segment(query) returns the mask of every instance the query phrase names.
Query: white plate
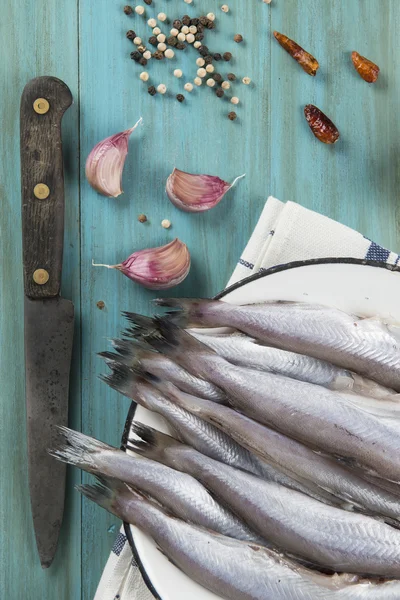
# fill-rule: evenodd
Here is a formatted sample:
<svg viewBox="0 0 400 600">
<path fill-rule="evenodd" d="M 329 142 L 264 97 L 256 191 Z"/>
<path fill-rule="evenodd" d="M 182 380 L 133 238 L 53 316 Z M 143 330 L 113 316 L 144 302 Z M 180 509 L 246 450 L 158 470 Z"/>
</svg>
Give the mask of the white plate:
<svg viewBox="0 0 400 600">
<path fill-rule="evenodd" d="M 378 315 L 400 323 L 400 271 L 359 261 L 345 262 L 313 261 L 299 266 L 288 265 L 267 271 L 261 277 L 251 278 L 223 293 L 223 300 L 234 304 L 248 304 L 271 300 L 291 300 L 325 304 L 362 316 L 374 317 Z M 192 581 L 167 560 L 165 556 L 158 550 L 152 540 L 135 527 L 131 527 L 135 553 L 147 581 L 162 600 L 217 600 L 217 596 Z M 134 419 L 168 432 L 165 420 L 160 417 L 138 406 Z"/>
</svg>

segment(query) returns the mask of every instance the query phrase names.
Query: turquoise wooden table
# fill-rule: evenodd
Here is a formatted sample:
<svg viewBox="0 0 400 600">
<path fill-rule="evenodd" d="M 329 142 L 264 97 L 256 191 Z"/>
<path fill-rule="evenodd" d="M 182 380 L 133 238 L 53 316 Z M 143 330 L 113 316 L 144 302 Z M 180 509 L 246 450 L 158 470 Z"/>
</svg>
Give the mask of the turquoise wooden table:
<svg viewBox="0 0 400 600">
<path fill-rule="evenodd" d="M 123 326 L 121 309 L 150 312 L 153 293 L 144 290 L 115 271 L 92 268 L 91 261 L 118 263 L 134 250 L 165 243 L 177 236 L 189 245 L 194 263 L 188 279 L 172 294 L 208 296 L 219 291 L 227 281 L 270 193 L 283 200 L 293 200 L 348 224 L 384 246 L 400 251 L 399 170 L 400 28 L 400 3 L 396 0 L 274 0 L 270 7 L 259 0 L 228 0 L 231 10 L 226 16 L 220 10 L 221 0 L 195 0 L 191 6 L 180 0 L 156 0 L 146 10 L 147 18 L 162 10 L 170 16 L 216 12 L 218 32 L 210 32 L 207 38 L 213 51 L 232 51 L 235 57 L 228 70 L 252 78 L 253 86 L 235 85 L 235 94 L 240 97 L 237 122 L 230 122 L 226 115 L 234 107 L 204 87 L 194 90 L 181 105 L 173 98 L 184 86 L 171 73 L 179 65 L 188 81 L 195 76 L 195 51 L 179 54 L 175 60 L 148 64 L 151 82 L 167 84 L 170 94 L 150 98 L 138 76 L 141 68 L 128 58 L 132 47 L 124 33 L 132 27 L 145 39 L 151 31 L 142 16 L 126 17 L 120 0 L 17 0 L 3 3 L 0 24 L 1 55 L 0 80 L 0 287 L 0 340 L 0 591 L 7 600 L 91 600 L 119 525 L 112 516 L 84 500 L 72 489 L 82 475 L 70 470 L 65 519 L 57 557 L 51 569 L 42 572 L 37 556 L 32 528 L 27 484 L 23 366 L 23 301 L 20 208 L 19 145 L 19 98 L 26 82 L 37 75 L 56 75 L 70 86 L 75 102 L 65 115 L 63 128 L 66 178 L 66 227 L 63 296 L 74 301 L 77 316 L 72 376 L 70 426 L 118 446 L 130 402 L 110 390 L 97 377 L 105 368 L 95 354 L 107 347 L 107 338 L 117 335 Z M 125 194 L 116 200 L 98 196 L 85 181 L 84 164 L 89 151 L 98 140 L 131 126 L 141 115 L 145 124 L 133 134 L 123 179 Z M 245 172 L 246 176 L 216 209 L 198 216 L 175 210 L 164 194 L 164 182 L 174 166 L 190 171 L 216 174 L 228 181 Z M 301 113 L 305 104 L 315 103 L 335 121 L 342 137 L 335 147 L 324 146 L 313 137 Z M 270 35 L 273 28 L 289 35 L 317 57 L 322 66 L 315 80 L 304 73 Z M 378 63 L 382 71 L 377 85 L 368 85 L 354 72 L 349 54 L 355 49 Z M 237 46 L 231 38 L 240 32 L 246 41 Z M 165 217 L 173 223 L 168 231 L 159 225 Z M 150 221 L 142 225 L 136 218 L 144 212 Z"/>
</svg>

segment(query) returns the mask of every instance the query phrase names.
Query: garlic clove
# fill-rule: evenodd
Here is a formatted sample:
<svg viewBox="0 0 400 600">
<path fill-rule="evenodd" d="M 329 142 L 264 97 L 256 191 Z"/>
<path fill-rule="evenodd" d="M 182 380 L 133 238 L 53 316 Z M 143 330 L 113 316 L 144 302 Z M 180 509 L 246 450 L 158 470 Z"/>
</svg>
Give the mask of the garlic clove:
<svg viewBox="0 0 400 600">
<path fill-rule="evenodd" d="M 87 180 L 94 189 L 101 194 L 108 197 L 117 197 L 123 193 L 122 186 L 122 174 L 128 150 L 128 141 L 131 134 L 142 121 L 141 117 L 136 124 L 131 128 L 108 137 L 96 144 L 88 156 L 85 169 Z"/>
<path fill-rule="evenodd" d="M 187 212 L 202 212 L 212 208 L 218 204 L 227 192 L 241 178 L 246 175 L 238 176 L 231 185 L 216 176 L 206 175 L 196 175 L 181 171 L 175 168 L 167 180 L 166 187 L 166 193 L 173 204 L 178 208 Z"/>
<path fill-rule="evenodd" d="M 159 290 L 171 288 L 182 282 L 188 274 L 190 269 L 190 254 L 186 245 L 177 238 L 164 246 L 142 250 L 135 252 L 129 256 L 126 260 L 119 264 L 115 265 L 97 264 L 92 261 L 92 266 L 100 266 L 118 270 L 132 280 L 149 289 Z"/>
</svg>

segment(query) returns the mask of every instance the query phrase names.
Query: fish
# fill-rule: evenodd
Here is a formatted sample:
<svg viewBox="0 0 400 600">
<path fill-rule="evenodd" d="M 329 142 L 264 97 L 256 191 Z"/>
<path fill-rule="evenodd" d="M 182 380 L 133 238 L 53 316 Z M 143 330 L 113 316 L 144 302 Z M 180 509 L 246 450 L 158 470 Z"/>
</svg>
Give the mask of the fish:
<svg viewBox="0 0 400 600">
<path fill-rule="evenodd" d="M 272 549 L 232 539 L 195 526 L 173 517 L 138 493 L 115 481 L 107 480 L 93 485 L 81 485 L 76 487 L 85 497 L 101 506 L 119 518 L 136 526 L 152 538 L 157 546 L 170 562 L 197 583 L 225 600 L 397 600 L 400 596 L 400 582 L 379 583 L 372 581 L 360 581 L 358 577 L 347 574 L 329 576 L 306 568 Z"/>
<path fill-rule="evenodd" d="M 182 365 L 195 375 L 206 378 L 220 387 L 226 392 L 230 405 L 257 421 L 318 450 L 329 453 L 352 465 L 356 465 L 396 484 L 400 481 L 400 464 L 397 458 L 400 450 L 400 433 L 382 421 L 350 404 L 333 391 L 323 387 L 274 374 L 232 365 L 178 326 L 164 319 L 158 319 L 159 332 L 148 335 L 146 339 L 151 345 Z"/>
<path fill-rule="evenodd" d="M 116 360 L 108 365 L 113 369 L 112 373 L 101 378 L 114 389 L 136 401 L 146 409 L 157 413 L 164 417 L 178 438 L 182 441 L 192 446 L 205 455 L 235 467 L 252 473 L 260 477 L 280 483 L 311 494 L 318 499 L 331 502 L 336 502 L 335 497 L 325 490 L 310 489 L 310 485 L 304 485 L 292 477 L 287 475 L 244 447 L 221 429 L 202 419 L 170 399 L 166 395 L 144 380 L 143 376 L 149 378 L 153 381 L 162 381 L 156 376 L 144 371 L 143 366 L 139 371 L 139 360 L 134 370 Z M 173 386 L 174 391 L 179 389 Z"/>
<path fill-rule="evenodd" d="M 111 341 L 114 348 L 120 361 L 128 365 L 134 363 L 138 354 L 147 371 L 162 378 L 167 377 L 173 383 L 185 392 L 212 400 L 215 402 L 227 403 L 226 395 L 214 385 L 207 381 L 196 377 L 191 374 L 179 365 L 161 354 L 154 351 L 151 347 L 137 341 L 119 339 L 115 339 Z M 106 360 L 115 360 L 116 354 L 109 352 L 103 352 L 99 355 Z"/>
<path fill-rule="evenodd" d="M 353 393 L 361 402 L 363 397 L 366 397 L 366 405 L 375 404 L 370 398 L 385 400 L 388 405 L 385 409 L 389 412 L 397 411 L 400 415 L 400 395 L 391 389 L 380 385 L 374 381 L 320 359 L 266 345 L 255 339 L 239 333 L 222 334 L 202 333 L 198 331 L 189 331 L 194 337 L 211 348 L 218 354 L 230 362 L 237 365 L 266 371 L 323 386 L 339 392 L 348 393 L 350 400 Z M 384 408 L 376 401 L 377 411 Z"/>
<path fill-rule="evenodd" d="M 173 308 L 178 310 L 169 314 L 169 318 L 182 327 L 232 327 L 273 346 L 324 360 L 372 379 L 385 386 L 400 391 L 400 326 L 375 318 L 363 318 L 349 314 L 335 308 L 304 303 L 280 301 L 241 306 L 233 305 L 225 302 L 200 299 L 176 299 L 164 298 L 156 301 L 157 305 Z"/>
<path fill-rule="evenodd" d="M 237 539 L 265 544 L 258 535 L 244 524 L 228 510 L 221 506 L 199 482 L 192 477 L 156 462 L 142 457 L 135 457 L 95 439 L 66 427 L 58 427 L 60 438 L 57 446 L 49 450 L 49 454 L 61 461 L 76 466 L 85 471 L 103 477 L 113 478 L 132 485 L 141 492 L 152 497 L 177 517 L 206 528 Z"/>
<path fill-rule="evenodd" d="M 264 480 L 209 458 L 169 436 L 135 421 L 131 428 L 139 440 L 129 440 L 129 447 L 146 457 L 192 475 L 206 487 L 211 493 L 255 531 L 279 550 L 289 552 L 321 566 L 340 572 L 349 572 L 384 577 L 400 578 L 400 531 L 367 516 L 342 510 L 336 507 L 329 506 L 301 493 L 272 482 Z"/>
<path fill-rule="evenodd" d="M 262 425 L 229 407 L 217 405 L 209 401 L 191 396 L 182 392 L 169 382 L 164 382 L 154 377 L 150 378 L 154 385 L 180 407 L 223 431 L 229 431 L 230 436 L 243 446 L 289 478 L 288 482 L 272 477 L 266 478 L 307 494 L 321 501 L 349 510 L 359 511 L 381 519 L 396 527 L 400 526 L 400 497 L 394 493 L 379 487 L 377 481 L 368 481 L 362 477 L 362 473 L 358 473 L 326 455 L 315 452 L 310 448 L 266 426 Z M 209 453 L 197 447 L 200 452 L 214 458 Z"/>
</svg>

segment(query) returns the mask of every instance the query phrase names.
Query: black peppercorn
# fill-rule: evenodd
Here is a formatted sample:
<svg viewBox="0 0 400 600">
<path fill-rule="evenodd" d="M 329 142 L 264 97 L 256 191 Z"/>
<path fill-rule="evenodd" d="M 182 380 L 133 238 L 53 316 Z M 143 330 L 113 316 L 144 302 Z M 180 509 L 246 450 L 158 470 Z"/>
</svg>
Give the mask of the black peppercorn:
<svg viewBox="0 0 400 600">
<path fill-rule="evenodd" d="M 218 83 L 221 83 L 223 79 L 222 75 L 218 73 L 213 73 L 212 76 L 214 80 Z"/>
<path fill-rule="evenodd" d="M 215 24 L 214 21 L 210 20 L 209 19 L 206 25 L 206 28 L 211 30 L 215 28 Z"/>
<path fill-rule="evenodd" d="M 153 57 L 157 60 L 162 60 L 164 57 L 164 53 L 161 51 L 158 50 L 153 53 Z"/>
<path fill-rule="evenodd" d="M 228 73 L 227 78 L 231 81 L 235 81 L 236 79 L 236 75 L 233 73 Z"/>
<path fill-rule="evenodd" d="M 198 51 L 201 56 L 206 57 L 208 54 L 208 50 L 202 49 L 202 47 L 200 47 L 199 49 L 198 47 Z"/>
<path fill-rule="evenodd" d="M 232 57 L 232 54 L 229 52 L 225 52 L 223 55 L 223 59 L 226 61 L 230 61 Z"/>
<path fill-rule="evenodd" d="M 204 34 L 200 32 L 199 34 L 199 32 L 195 34 L 195 41 L 202 41 L 204 38 Z"/>
<path fill-rule="evenodd" d="M 158 42 L 157 37 L 155 36 L 151 36 L 148 41 L 149 41 L 150 44 L 154 46 L 157 46 Z"/>
<path fill-rule="evenodd" d="M 183 102 L 185 98 L 184 99 L 184 95 L 180 94 L 177 94 L 176 98 L 179 102 Z"/>
<path fill-rule="evenodd" d="M 228 118 L 232 121 L 236 119 L 237 118 L 237 114 L 233 111 L 229 113 L 228 114 Z"/>
<path fill-rule="evenodd" d="M 197 32 L 199 33 L 203 33 L 204 29 L 204 25 L 203 25 L 199 22 L 196 27 L 197 27 Z"/>
<path fill-rule="evenodd" d="M 150 86 L 148 89 L 148 93 L 152 96 L 154 96 L 156 94 L 156 90 L 155 86 Z"/>
<path fill-rule="evenodd" d="M 241 43 L 243 40 L 243 36 L 239 34 L 235 34 L 234 39 L 235 42 L 237 43 Z"/>
<path fill-rule="evenodd" d="M 207 26 L 207 24 L 209 20 L 206 16 L 201 16 L 199 19 L 201 25 L 206 26 Z"/>
<path fill-rule="evenodd" d="M 173 23 L 173 27 L 179 30 L 180 30 L 182 26 L 182 22 L 179 20 L 174 20 Z"/>
<path fill-rule="evenodd" d="M 137 51 L 134 51 L 130 53 L 130 55 L 131 59 L 136 61 L 137 63 L 142 57 L 141 53 Z"/>
<path fill-rule="evenodd" d="M 136 33 L 132 30 L 128 30 L 126 33 L 126 37 L 131 40 L 132 40 L 136 37 Z"/>
<path fill-rule="evenodd" d="M 123 10 L 126 15 L 131 15 L 133 12 L 133 8 L 131 6 L 127 5 L 126 5 Z"/>
<path fill-rule="evenodd" d="M 145 4 L 147 5 L 151 5 L 152 4 L 152 0 L 144 0 Z"/>
<path fill-rule="evenodd" d="M 182 24 L 188 26 L 190 25 L 190 21 L 191 21 L 190 17 L 188 15 L 184 15 L 182 18 Z"/>
<path fill-rule="evenodd" d="M 215 93 L 218 98 L 222 98 L 224 95 L 224 90 L 222 88 L 218 88 Z"/>
<path fill-rule="evenodd" d="M 176 46 L 178 42 L 177 38 L 173 36 L 171 36 L 167 38 L 167 44 L 171 46 Z"/>
<path fill-rule="evenodd" d="M 222 55 L 219 53 L 214 53 L 213 58 L 214 56 L 214 60 L 218 61 L 222 60 Z"/>
<path fill-rule="evenodd" d="M 199 18 L 192 18 L 190 21 L 190 25 L 197 26 L 199 23 Z"/>
<path fill-rule="evenodd" d="M 176 49 L 180 50 L 184 50 L 186 48 L 186 44 L 182 42 L 178 42 L 175 47 Z"/>
<path fill-rule="evenodd" d="M 204 60 L 206 65 L 211 64 L 213 61 L 213 57 L 210 55 L 206 55 L 205 57 L 204 55 Z"/>
<path fill-rule="evenodd" d="M 207 46 L 203 44 L 198 48 L 199 52 L 202 51 L 206 51 L 206 54 L 209 54 L 209 50 Z"/>
<path fill-rule="evenodd" d="M 146 66 L 148 61 L 147 60 L 147 59 L 142 56 L 139 61 L 138 61 L 140 65 L 145 66 Z"/>
</svg>

